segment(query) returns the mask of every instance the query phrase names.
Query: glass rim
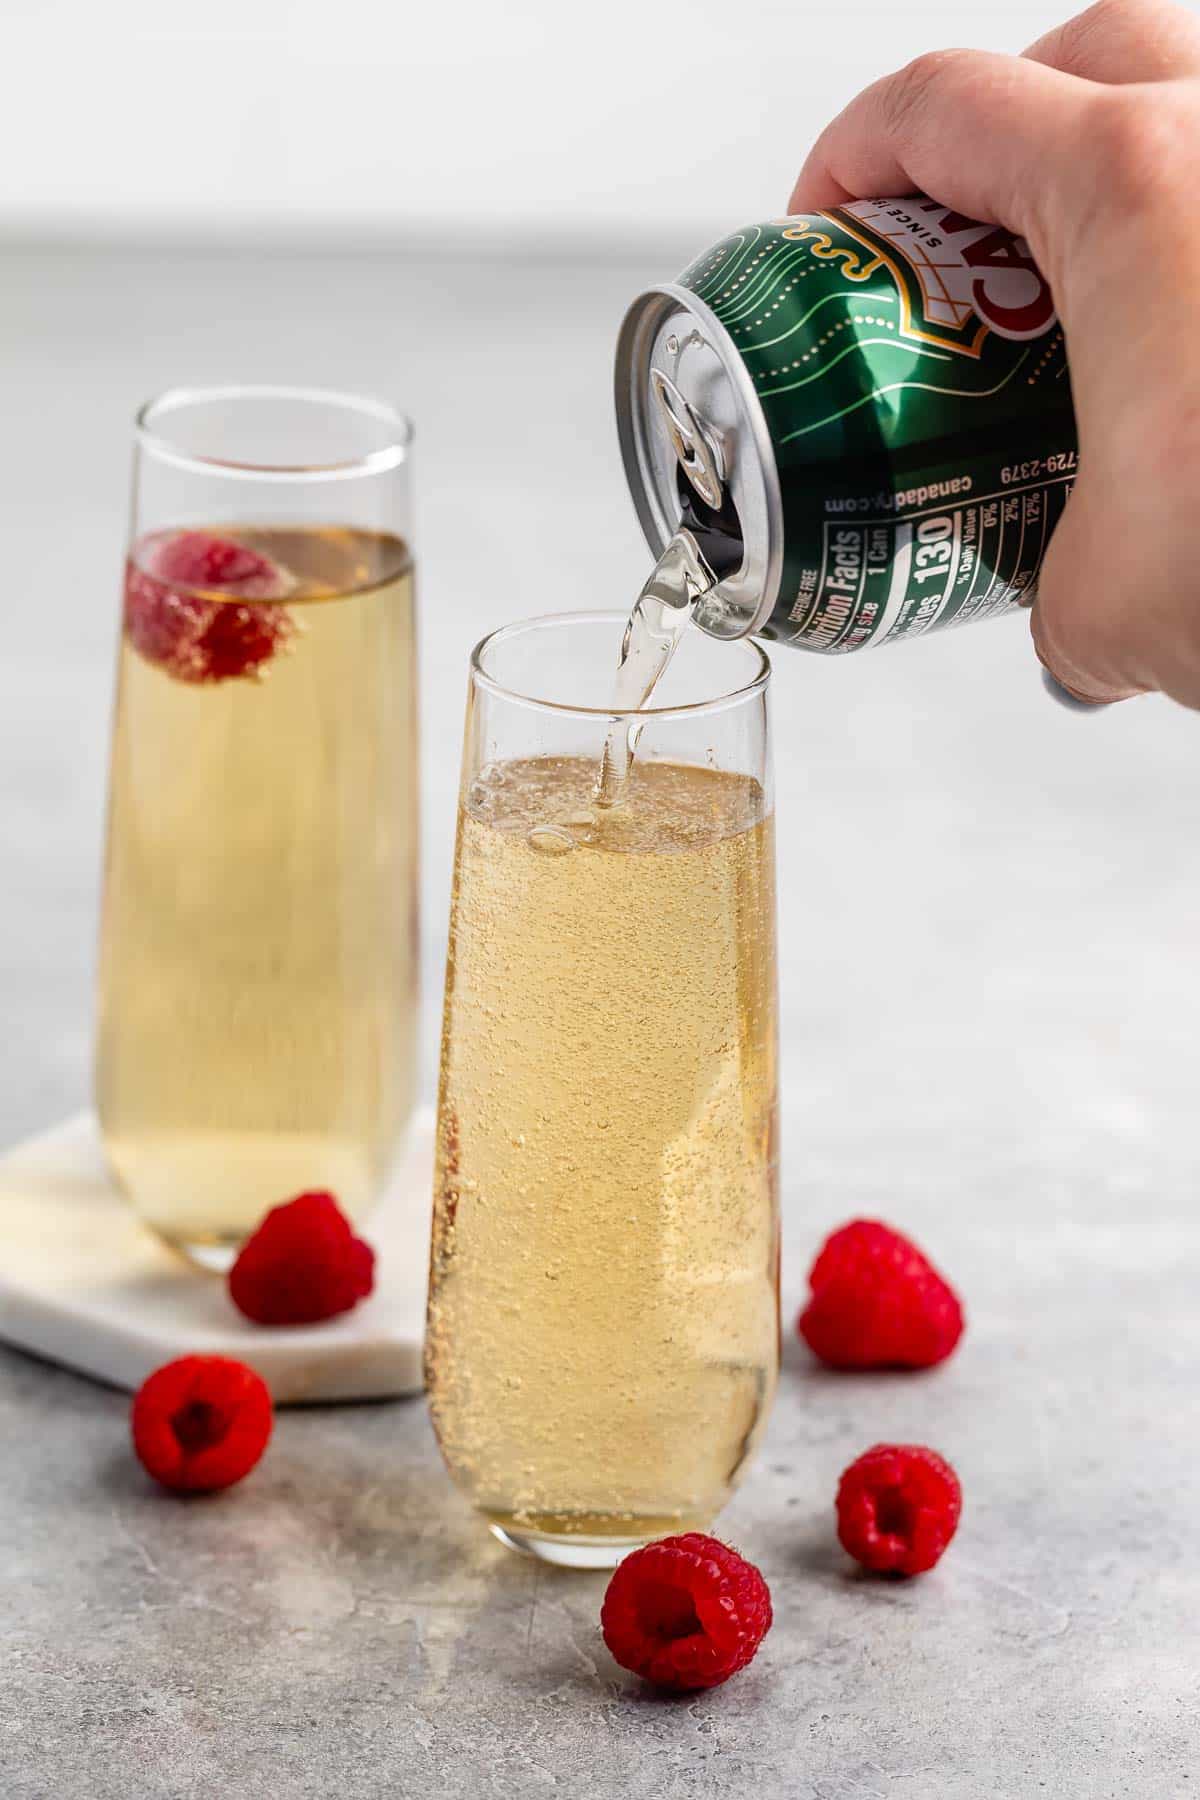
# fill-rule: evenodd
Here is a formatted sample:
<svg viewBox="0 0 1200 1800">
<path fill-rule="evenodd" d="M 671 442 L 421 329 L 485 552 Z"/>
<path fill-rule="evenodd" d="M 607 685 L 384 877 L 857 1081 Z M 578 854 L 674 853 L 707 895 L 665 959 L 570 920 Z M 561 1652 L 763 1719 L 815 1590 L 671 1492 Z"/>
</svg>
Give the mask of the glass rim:
<svg viewBox="0 0 1200 1800">
<path fill-rule="evenodd" d="M 727 710 L 766 692 L 773 668 L 763 646 L 747 637 L 729 640 L 730 647 L 743 645 L 756 657 L 756 671 L 751 679 L 704 700 L 628 709 L 579 705 L 521 692 L 487 672 L 482 661 L 489 650 L 501 642 L 535 630 L 574 625 L 612 624 L 620 632 L 628 622 L 628 615 L 617 610 L 597 609 L 536 615 L 511 622 L 488 633 L 473 648 L 469 662 L 471 682 L 496 697 L 559 716 L 610 720 L 683 718 Z"/>
<path fill-rule="evenodd" d="M 181 386 L 165 389 L 144 402 L 134 415 L 134 432 L 137 445 L 171 466 L 201 474 L 218 474 L 236 479 L 281 482 L 327 481 L 376 475 L 398 468 L 407 460 L 415 429 L 410 418 L 389 402 L 355 392 L 288 384 L 229 383 L 206 386 Z M 299 401 L 355 413 L 391 428 L 392 441 L 356 457 L 328 463 L 267 464 L 199 454 L 176 443 L 162 428 L 162 421 L 185 408 L 205 402 L 238 400 Z"/>
</svg>

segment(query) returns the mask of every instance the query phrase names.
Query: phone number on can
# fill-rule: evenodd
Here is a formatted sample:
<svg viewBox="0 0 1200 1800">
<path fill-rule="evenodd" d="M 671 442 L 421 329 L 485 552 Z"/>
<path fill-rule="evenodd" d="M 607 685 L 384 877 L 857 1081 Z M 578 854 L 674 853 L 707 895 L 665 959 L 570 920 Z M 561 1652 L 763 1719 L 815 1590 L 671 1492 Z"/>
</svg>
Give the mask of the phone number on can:
<svg viewBox="0 0 1200 1800">
<path fill-rule="evenodd" d="M 1002 468 L 1000 475 L 1002 485 L 1010 485 L 1048 475 L 1073 473 L 1077 466 L 1077 452 L 1073 450 L 1050 454 L 1043 458 L 1025 461 Z"/>
</svg>

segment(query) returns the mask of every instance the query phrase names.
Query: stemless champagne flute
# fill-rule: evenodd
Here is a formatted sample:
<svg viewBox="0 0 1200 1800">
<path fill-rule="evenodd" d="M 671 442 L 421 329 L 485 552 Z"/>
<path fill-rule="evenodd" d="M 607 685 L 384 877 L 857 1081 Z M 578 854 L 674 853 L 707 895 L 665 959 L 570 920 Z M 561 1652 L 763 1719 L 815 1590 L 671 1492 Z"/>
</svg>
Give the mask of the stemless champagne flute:
<svg viewBox="0 0 1200 1800">
<path fill-rule="evenodd" d="M 135 1208 L 149 1225 L 196 1260 L 222 1267 L 267 1208 L 305 1190 L 330 1189 L 350 1216 L 359 1216 L 384 1186 L 409 1122 L 413 1094 L 417 964 L 417 745 L 408 422 L 382 402 L 316 391 L 255 387 L 168 392 L 137 416 L 132 534 L 126 572 L 113 742 L 100 964 L 96 1097 L 108 1158 Z"/>
<path fill-rule="evenodd" d="M 624 619 L 606 614 L 559 616 L 507 627 L 483 642 L 472 656 L 445 1000 L 426 1369 L 434 1426 L 450 1472 L 501 1540 L 555 1562 L 601 1567 L 661 1533 L 706 1525 L 727 1499 L 754 1448 L 773 1393 L 778 1361 L 775 932 L 766 656 L 749 640 L 728 646 L 689 632 L 649 711 L 613 716 L 610 690 Z M 616 805 L 597 804 L 597 780 L 614 720 L 637 751 Z"/>
</svg>

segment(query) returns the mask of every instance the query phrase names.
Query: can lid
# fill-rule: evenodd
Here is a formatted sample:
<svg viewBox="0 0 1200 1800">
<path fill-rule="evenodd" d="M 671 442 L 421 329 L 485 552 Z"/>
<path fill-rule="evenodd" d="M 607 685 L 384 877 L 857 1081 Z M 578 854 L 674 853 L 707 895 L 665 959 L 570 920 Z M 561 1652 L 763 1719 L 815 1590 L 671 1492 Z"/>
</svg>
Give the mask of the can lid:
<svg viewBox="0 0 1200 1800">
<path fill-rule="evenodd" d="M 695 619 L 711 635 L 732 639 L 755 631 L 769 619 L 780 582 L 783 551 L 782 509 L 774 455 L 766 422 L 747 370 L 723 325 L 695 294 L 681 286 L 665 285 L 647 290 L 634 300 L 621 326 L 616 354 L 615 393 L 619 435 L 626 476 L 642 528 L 654 557 L 659 557 L 684 518 L 684 496 L 702 512 L 730 501 L 740 529 L 741 559 L 698 604 Z"/>
</svg>

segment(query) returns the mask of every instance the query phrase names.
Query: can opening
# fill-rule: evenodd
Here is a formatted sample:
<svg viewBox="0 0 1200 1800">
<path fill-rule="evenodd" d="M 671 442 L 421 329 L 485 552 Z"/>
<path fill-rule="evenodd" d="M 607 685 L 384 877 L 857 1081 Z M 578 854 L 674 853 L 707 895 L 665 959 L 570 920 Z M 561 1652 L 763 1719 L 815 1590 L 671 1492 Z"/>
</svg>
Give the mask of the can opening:
<svg viewBox="0 0 1200 1800">
<path fill-rule="evenodd" d="M 696 490 L 681 465 L 676 471 L 676 484 L 681 514 L 680 523 L 692 532 L 708 565 L 720 581 L 736 573 L 744 563 L 745 547 L 740 519 L 729 489 L 721 488 L 719 507 L 712 507 Z"/>
<path fill-rule="evenodd" d="M 625 318 L 618 343 L 615 378 L 618 425 L 628 481 L 650 550 L 657 559 L 680 528 L 688 530 L 717 581 L 697 601 L 694 621 L 707 634 L 732 641 L 767 621 L 778 596 L 783 550 L 781 499 L 772 443 L 753 382 L 732 339 L 717 316 L 692 289 L 673 285 L 649 289 L 635 300 Z"/>
</svg>

